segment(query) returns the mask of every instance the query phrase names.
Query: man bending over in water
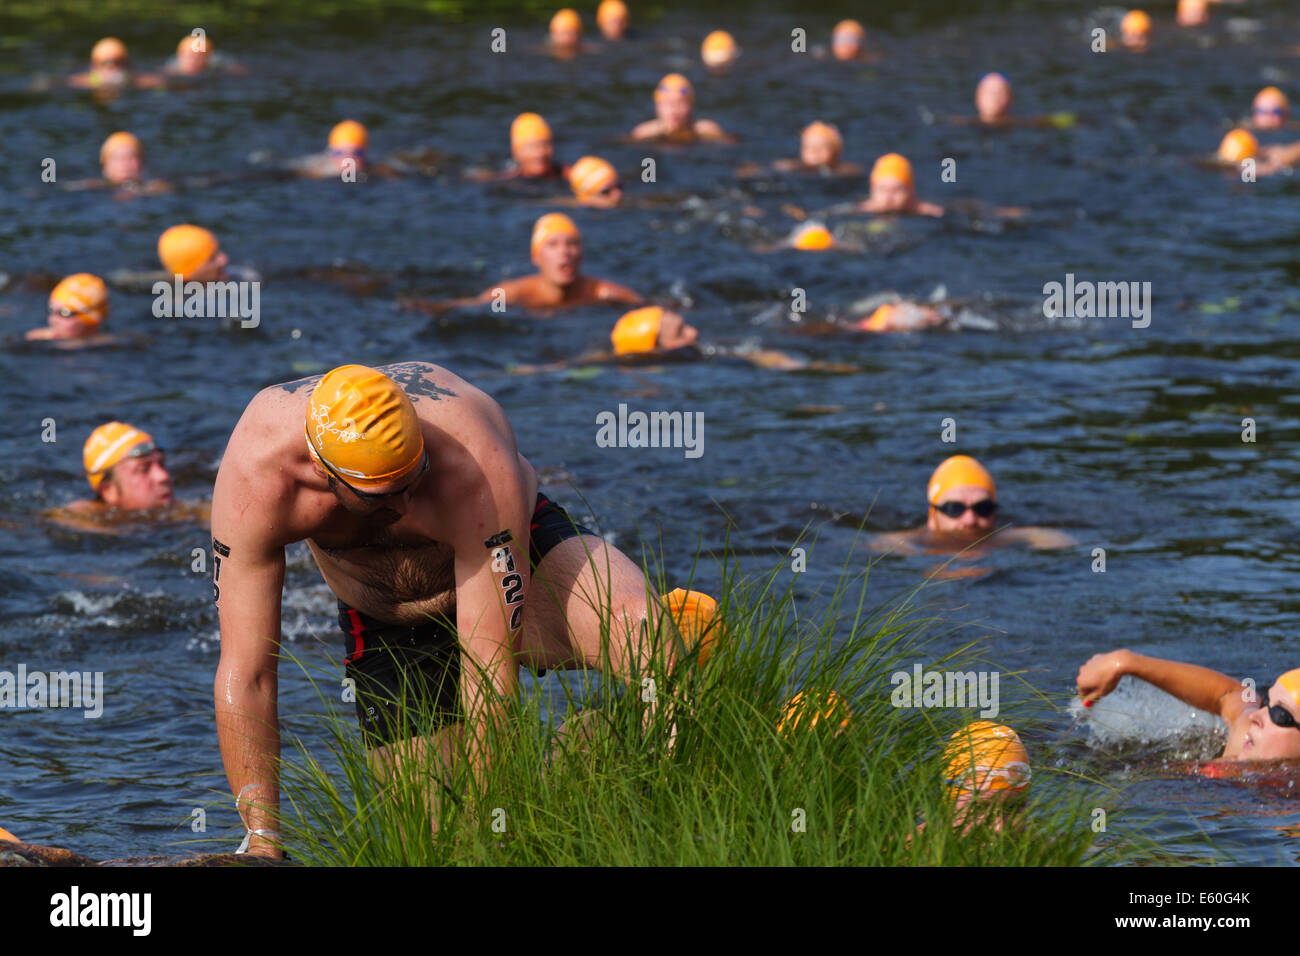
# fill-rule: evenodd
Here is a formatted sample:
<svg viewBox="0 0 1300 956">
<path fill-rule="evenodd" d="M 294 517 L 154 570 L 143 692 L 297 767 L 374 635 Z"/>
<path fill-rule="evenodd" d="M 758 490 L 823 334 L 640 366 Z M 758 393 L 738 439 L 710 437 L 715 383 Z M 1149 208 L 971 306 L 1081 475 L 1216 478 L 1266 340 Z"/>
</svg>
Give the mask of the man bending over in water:
<svg viewBox="0 0 1300 956">
<path fill-rule="evenodd" d="M 214 595 L 219 610 L 222 650 L 214 688 L 219 741 L 229 783 L 244 810 L 250 852 L 275 856 L 274 820 L 279 803 L 277 669 L 286 545 L 306 539 L 326 582 L 339 599 L 339 623 L 346 637 L 346 675 L 355 681 L 357 711 L 366 747 L 379 773 L 427 753 L 447 767 L 463 736 L 475 769 L 487 759 L 482 747 L 489 728 L 507 716 L 502 704 L 519 699 L 519 665 L 537 669 L 610 666 L 620 678 L 648 665 L 658 605 L 648 609 L 648 584 L 634 562 L 573 521 L 539 489 L 535 469 L 517 450 L 514 434 L 500 406 L 466 381 L 429 362 L 405 362 L 374 369 L 356 365 L 265 389 L 247 407 L 229 441 L 215 485 L 213 505 Z M 435 709 L 440 726 L 426 738 L 411 729 L 418 715 L 396 703 L 411 684 L 424 707 Z M 611 623 L 602 641 L 602 617 Z"/>
<path fill-rule="evenodd" d="M 1131 675 L 1154 685 L 1193 707 L 1220 716 L 1228 726 L 1227 744 L 1219 759 L 1234 761 L 1300 759 L 1300 668 L 1282 674 L 1271 688 L 1247 689 L 1240 680 L 1201 666 L 1149 657 L 1123 649 L 1093 656 L 1080 667 L 1077 678 L 1078 691 L 1086 707 L 1110 693 L 1124 675 Z"/>
<path fill-rule="evenodd" d="M 539 271 L 535 275 L 504 281 L 474 297 L 438 302 L 407 298 L 398 301 L 402 307 L 433 314 L 461 307 L 501 303 L 504 308 L 517 307 L 533 310 L 551 310 L 566 307 L 604 303 L 639 305 L 643 301 L 639 293 L 613 282 L 585 277 L 580 274 L 582 255 L 581 234 L 571 218 L 559 213 L 549 213 L 537 219 L 531 239 L 531 258 Z"/>
</svg>

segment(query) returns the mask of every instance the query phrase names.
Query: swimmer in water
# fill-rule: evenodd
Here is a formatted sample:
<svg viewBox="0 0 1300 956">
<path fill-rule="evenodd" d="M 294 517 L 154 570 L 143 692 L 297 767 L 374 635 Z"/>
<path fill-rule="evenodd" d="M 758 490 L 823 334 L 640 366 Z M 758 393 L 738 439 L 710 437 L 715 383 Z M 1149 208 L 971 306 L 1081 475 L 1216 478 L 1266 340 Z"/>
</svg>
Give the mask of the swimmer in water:
<svg viewBox="0 0 1300 956">
<path fill-rule="evenodd" d="M 581 18 L 577 12 L 569 7 L 556 11 L 549 24 L 549 49 L 559 59 L 570 59 L 580 52 L 580 43 L 582 28 Z"/>
<path fill-rule="evenodd" d="M 205 35 L 193 34 L 184 37 L 178 42 L 176 55 L 163 66 L 163 73 L 171 81 L 191 79 L 221 73 L 236 75 L 243 75 L 248 72 L 244 67 L 225 56 L 213 51 L 211 39 Z"/>
<path fill-rule="evenodd" d="M 1231 131 L 1224 136 L 1215 156 L 1209 165 L 1230 169 L 1236 172 L 1243 172 L 1248 168 L 1245 164 L 1250 161 L 1253 165 L 1252 171 L 1255 177 L 1270 176 L 1300 161 L 1300 143 L 1270 145 L 1261 147 L 1255 136 L 1246 129 L 1240 128 Z"/>
<path fill-rule="evenodd" d="M 101 332 L 109 311 L 109 291 L 102 278 L 88 273 L 78 273 L 64 278 L 51 292 L 48 303 L 48 325 L 27 331 L 27 340 L 76 340 L 81 344 L 109 338 Z"/>
<path fill-rule="evenodd" d="M 1032 774 L 1027 751 L 1016 732 L 1012 728 L 981 719 L 954 733 L 945 748 L 945 778 L 955 810 L 954 826 L 963 833 L 978 825 L 986 826 L 999 833 L 1014 825 L 1024 805 Z"/>
<path fill-rule="evenodd" d="M 775 350 L 698 345 L 698 329 L 686 323 L 679 313 L 656 306 L 647 306 L 628 312 L 617 321 L 610 334 L 612 352 L 589 351 L 574 359 L 539 365 L 521 365 L 510 367 L 510 373 L 519 375 L 561 371 L 575 366 L 607 364 L 639 364 L 694 360 L 715 357 L 740 359 L 758 367 L 781 371 L 809 370 L 842 373 L 860 371 L 856 367 L 833 363 L 805 361 Z"/>
<path fill-rule="evenodd" d="M 1225 748 L 1219 759 L 1237 761 L 1300 759 L 1300 668 L 1280 675 L 1272 687 L 1258 690 L 1244 686 L 1243 682 L 1205 667 L 1141 655 L 1124 648 L 1093 656 L 1080 667 L 1076 680 L 1078 692 L 1086 707 L 1112 692 L 1122 677 L 1129 675 L 1154 685 L 1189 705 L 1222 718 L 1228 726 L 1228 736 Z"/>
<path fill-rule="evenodd" d="M 291 161 L 288 166 L 295 174 L 304 178 L 319 180 L 339 179 L 343 181 L 365 180 L 370 174 L 391 175 L 391 171 L 386 167 L 370 163 L 368 158 L 369 136 L 368 129 L 362 124 L 354 120 L 344 120 L 335 125 L 329 133 L 326 152 Z"/>
<path fill-rule="evenodd" d="M 1149 45 L 1151 29 L 1151 20 L 1148 14 L 1141 10 L 1130 10 L 1123 18 L 1120 25 L 1121 41 L 1124 47 L 1133 52 L 1145 52 Z"/>
<path fill-rule="evenodd" d="M 865 30 L 857 20 L 847 19 L 837 23 L 832 32 L 831 51 L 835 59 L 844 62 L 864 59 Z"/>
<path fill-rule="evenodd" d="M 512 167 L 500 172 L 478 169 L 469 171 L 466 175 L 471 180 L 486 182 L 516 179 L 534 180 L 553 179 L 567 175 L 568 170 L 555 162 L 552 130 L 544 119 L 538 113 L 521 113 L 511 122 L 510 135 Z"/>
<path fill-rule="evenodd" d="M 916 197 L 912 166 L 906 158 L 896 153 L 890 153 L 879 158 L 873 166 L 870 177 L 870 196 L 857 207 L 861 211 L 880 214 L 907 214 L 940 217 L 945 212 L 941 206 L 920 200 Z"/>
<path fill-rule="evenodd" d="M 1010 119 L 1010 111 L 1013 101 L 1013 91 L 1010 83 L 1002 73 L 992 72 L 984 75 L 976 86 L 975 103 L 979 119 L 982 124 L 992 126 L 1006 125 Z"/>
<path fill-rule="evenodd" d="M 475 775 L 492 759 L 484 749 L 490 724 L 504 719 L 520 698 L 520 666 L 537 671 L 592 667 L 619 681 L 650 672 L 661 682 L 679 654 L 675 641 L 663 648 L 653 638 L 672 603 L 655 595 L 635 562 L 577 523 L 541 489 L 534 466 L 520 454 L 512 427 L 498 403 L 468 382 L 432 363 L 410 361 L 374 368 L 346 364 L 325 374 L 265 388 L 247 406 L 225 449 L 213 494 L 214 591 L 219 617 L 222 650 L 214 683 L 216 729 L 231 793 L 238 796 L 249 854 L 280 856 L 277 828 L 281 742 L 276 715 L 281 605 L 287 546 L 305 540 L 335 596 L 363 745 L 380 777 L 427 753 L 439 778 L 459 763 Z M 430 794 L 432 829 L 438 828 L 438 796 Z"/>
<path fill-rule="evenodd" d="M 576 201 L 580 205 L 598 208 L 612 208 L 618 205 L 623 197 L 623 191 L 617 170 L 606 160 L 592 156 L 584 156 L 574 163 L 569 172 L 568 179 Z"/>
<path fill-rule="evenodd" d="M 1001 547 L 1024 544 L 1037 550 L 1066 548 L 1077 543 L 1072 537 L 1054 529 L 1035 527 L 997 529 L 996 516 L 1000 506 L 993 478 L 979 462 L 967 455 L 953 455 L 939 465 L 932 474 L 927 489 L 928 512 L 926 525 L 915 529 L 878 535 L 870 542 L 873 550 L 931 554 L 964 552 L 966 557 L 981 557 L 988 547 Z"/>
<path fill-rule="evenodd" d="M 164 180 L 145 180 L 143 146 L 137 137 L 127 131 L 118 131 L 109 136 L 101 146 L 100 157 L 102 178 L 71 182 L 66 188 L 74 190 L 84 189 L 115 188 L 119 199 L 139 195 L 155 195 L 171 191 L 173 186 Z"/>
<path fill-rule="evenodd" d="M 735 62 L 739 55 L 739 49 L 732 35 L 726 31 L 716 30 L 706 36 L 701 47 L 701 58 L 707 69 L 714 74 L 722 74 Z"/>
<path fill-rule="evenodd" d="M 773 162 L 772 168 L 780 172 L 799 172 L 825 176 L 847 177 L 864 175 L 865 170 L 859 165 L 842 161 L 843 141 L 838 128 L 831 124 L 816 120 L 803 129 L 800 141 L 800 155 L 798 159 L 780 159 Z"/>
<path fill-rule="evenodd" d="M 100 91 L 119 91 L 128 87 L 144 89 L 156 89 L 163 85 L 162 77 L 146 74 L 134 74 L 130 71 L 129 56 L 126 46 L 116 38 L 110 37 L 99 40 L 92 49 L 90 70 L 70 76 L 66 82 L 69 86 Z"/>
<path fill-rule="evenodd" d="M 665 76 L 656 88 L 654 95 L 656 118 L 639 124 L 631 133 L 633 140 L 655 140 L 677 143 L 688 143 L 700 141 L 717 142 L 735 142 L 734 138 L 730 136 L 715 121 L 694 118 L 694 90 L 689 80 L 679 74 L 673 73 Z"/>
<path fill-rule="evenodd" d="M 1209 21 L 1209 13 L 1208 0 L 1179 0 L 1176 13 L 1176 21 L 1178 25 L 1185 27 L 1197 27 L 1206 25 Z"/>
<path fill-rule="evenodd" d="M 1258 130 L 1276 130 L 1286 127 L 1289 119 L 1289 100 L 1279 88 L 1272 86 L 1261 89 L 1253 99 L 1251 127 Z"/>
<path fill-rule="evenodd" d="M 454 308 L 490 304 L 506 309 L 516 307 L 534 311 L 547 311 L 574 306 L 598 304 L 619 304 L 640 305 L 644 299 L 629 288 L 608 281 L 581 276 L 582 249 L 581 234 L 571 219 L 560 213 L 549 213 L 536 220 L 530 243 L 531 259 L 539 270 L 537 274 L 502 282 L 474 297 L 440 302 L 429 302 L 411 298 L 399 300 L 400 307 L 435 314 Z"/>
<path fill-rule="evenodd" d="M 629 25 L 629 11 L 627 5 L 621 0 L 602 0 L 597 9 L 596 20 L 598 27 L 605 39 L 613 41 L 625 39 Z"/>
<path fill-rule="evenodd" d="M 171 227 L 160 236 L 158 243 L 158 254 L 164 269 L 169 277 L 178 276 L 184 281 L 206 282 L 227 280 L 229 259 L 221 249 L 217 238 L 209 230 L 190 224 L 182 224 Z"/>
<path fill-rule="evenodd" d="M 851 327 L 859 331 L 873 333 L 912 332 L 944 324 L 947 320 L 947 316 L 937 308 L 920 303 L 902 300 L 892 303 L 885 303 L 879 306 L 868 316 L 853 323 Z"/>
</svg>

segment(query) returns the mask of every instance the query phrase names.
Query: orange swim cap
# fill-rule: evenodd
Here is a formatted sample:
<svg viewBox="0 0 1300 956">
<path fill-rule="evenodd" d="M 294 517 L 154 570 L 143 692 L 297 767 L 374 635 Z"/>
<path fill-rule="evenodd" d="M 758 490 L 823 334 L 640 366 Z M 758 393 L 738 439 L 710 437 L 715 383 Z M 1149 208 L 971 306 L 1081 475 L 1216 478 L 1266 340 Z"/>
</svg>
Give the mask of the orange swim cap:
<svg viewBox="0 0 1300 956">
<path fill-rule="evenodd" d="M 927 495 L 930 504 L 935 505 L 945 493 L 954 488 L 964 486 L 977 486 L 986 489 L 991 497 L 996 499 L 996 487 L 992 477 L 986 469 L 972 457 L 964 455 L 954 455 L 942 462 L 934 471 L 929 481 Z"/>
<path fill-rule="evenodd" d="M 681 74 L 671 73 L 661 79 L 655 91 L 655 101 L 676 96 L 681 96 L 691 99 L 695 98 L 693 87 L 689 80 Z"/>
<path fill-rule="evenodd" d="M 842 716 L 836 734 L 847 728 L 853 713 L 846 700 L 833 690 L 823 695 L 815 695 L 810 692 L 799 692 L 788 701 L 777 728 L 780 733 L 798 730 L 805 719 L 809 717 L 808 730 L 815 728 L 821 719 L 831 722 Z"/>
<path fill-rule="evenodd" d="M 77 313 L 76 318 L 83 323 L 97 327 L 107 318 L 109 306 L 109 294 L 107 286 L 101 278 L 88 273 L 79 273 L 68 276 L 58 283 L 49 296 L 49 306 L 53 308 L 65 308 Z"/>
<path fill-rule="evenodd" d="M 529 112 L 518 115 L 512 123 L 510 132 L 512 148 L 538 141 L 550 141 L 552 137 L 552 132 L 546 121 L 538 114 Z"/>
<path fill-rule="evenodd" d="M 841 37 L 854 37 L 860 40 L 865 38 L 865 31 L 862 25 L 857 21 L 853 19 L 846 19 L 837 23 L 834 28 L 832 34 L 833 39 Z"/>
<path fill-rule="evenodd" d="M 690 650 L 698 650 L 698 664 L 703 665 L 711 654 L 720 629 L 713 625 L 717 610 L 717 601 L 702 592 L 678 588 L 663 597 L 670 615 Z"/>
<path fill-rule="evenodd" d="M 1253 102 L 1253 107 L 1279 107 L 1284 111 L 1289 109 L 1289 101 L 1285 94 L 1277 87 L 1271 86 L 1259 90 Z"/>
<path fill-rule="evenodd" d="M 803 139 L 822 139 L 833 144 L 837 152 L 842 149 L 843 143 L 842 137 L 836 126 L 820 121 L 815 121 L 804 128 L 801 135 Z"/>
<path fill-rule="evenodd" d="M 914 185 L 913 171 L 910 162 L 900 154 L 892 153 L 880 156 L 873 166 L 870 177 L 872 183 L 886 179 L 894 179 L 906 183 L 909 187 Z"/>
<path fill-rule="evenodd" d="M 554 14 L 550 22 L 549 29 L 550 33 L 563 32 L 581 32 L 581 19 L 578 13 L 572 8 L 563 8 Z"/>
<path fill-rule="evenodd" d="M 101 146 L 100 157 L 101 166 L 105 163 L 109 154 L 117 148 L 124 146 L 131 146 L 143 158 L 143 147 L 139 139 L 130 132 L 119 131 L 110 135 Z"/>
<path fill-rule="evenodd" d="M 0 840 L 3 840 L 21 843 L 24 842 L 8 831 L 0 827 Z"/>
<path fill-rule="evenodd" d="M 728 32 L 721 30 L 715 30 L 706 37 L 701 46 L 701 55 L 704 63 L 710 67 L 716 67 L 723 66 L 735 60 L 738 52 L 735 40 Z"/>
<path fill-rule="evenodd" d="M 603 190 L 618 182 L 618 174 L 613 165 L 601 158 L 592 156 L 585 156 L 576 161 L 569 172 L 569 183 L 576 197 L 581 200 L 597 195 Z"/>
<path fill-rule="evenodd" d="M 1151 21 L 1149 15 L 1141 10 L 1130 10 L 1123 18 L 1121 22 L 1121 33 L 1125 35 L 1146 35 L 1150 33 L 1151 27 Z"/>
<path fill-rule="evenodd" d="M 158 255 L 165 269 L 172 275 L 180 274 L 184 279 L 209 260 L 219 249 L 218 241 L 214 234 L 204 228 L 189 224 L 181 224 L 168 229 L 161 236 L 158 243 Z"/>
<path fill-rule="evenodd" d="M 1275 683 L 1283 687 L 1292 697 L 1297 705 L 1300 706 L 1300 669 L 1293 669 L 1280 676 Z"/>
<path fill-rule="evenodd" d="M 328 149 L 348 149 L 363 150 L 368 147 L 369 137 L 367 128 L 359 122 L 352 120 L 345 120 L 335 125 L 329 134 Z"/>
<path fill-rule="evenodd" d="M 944 750 L 945 776 L 953 796 L 962 791 L 976 792 L 995 791 L 1022 792 L 1029 786 L 1032 774 L 1026 750 L 1015 731 L 1003 725 L 981 719 L 953 734 Z"/>
<path fill-rule="evenodd" d="M 1218 150 L 1218 156 L 1221 161 L 1228 163 L 1238 163 L 1246 159 L 1254 159 L 1258 153 L 1258 143 L 1254 135 L 1247 130 L 1238 128 L 1231 131 L 1223 138 Z"/>
<path fill-rule="evenodd" d="M 868 331 L 875 332 L 889 331 L 891 327 L 891 320 L 898 305 L 887 303 L 881 305 L 868 317 L 858 322 L 858 328 Z"/>
<path fill-rule="evenodd" d="M 569 217 L 561 213 L 548 213 L 539 218 L 535 224 L 530 243 L 530 251 L 534 255 L 545 240 L 554 235 L 573 235 L 581 240 L 581 234 L 576 225 Z"/>
<path fill-rule="evenodd" d="M 822 251 L 833 248 L 836 244 L 833 235 L 826 226 L 818 222 L 810 222 L 803 225 L 795 235 L 792 244 L 795 249 L 806 251 Z"/>
<path fill-rule="evenodd" d="M 618 320 L 611 333 L 611 340 L 616 355 L 641 353 L 653 351 L 656 347 L 664 313 L 664 308 L 656 306 L 648 306 L 628 312 Z"/>
<path fill-rule="evenodd" d="M 107 472 L 126 457 L 131 450 L 142 443 L 153 443 L 153 438 L 147 433 L 124 423 L 113 421 L 100 426 L 93 431 L 83 446 L 83 464 L 90 486 L 97 493 Z"/>
<path fill-rule="evenodd" d="M 626 20 L 629 16 L 629 11 L 623 0 L 602 0 L 597 9 L 596 20 L 598 24 L 603 24 L 611 20 L 619 19 Z"/>
<path fill-rule="evenodd" d="M 410 399 L 400 386 L 377 370 L 359 365 L 348 365 L 333 369 L 322 378 L 310 395 L 306 418 L 306 432 L 309 451 L 342 475 L 347 483 L 362 488 L 370 488 L 401 480 L 421 466 L 424 458 L 424 441 L 418 416 Z"/>
<path fill-rule="evenodd" d="M 91 56 L 92 66 L 107 60 L 120 60 L 124 61 L 128 59 L 128 52 L 124 43 L 117 38 L 109 37 L 97 42 L 92 49 Z"/>
</svg>

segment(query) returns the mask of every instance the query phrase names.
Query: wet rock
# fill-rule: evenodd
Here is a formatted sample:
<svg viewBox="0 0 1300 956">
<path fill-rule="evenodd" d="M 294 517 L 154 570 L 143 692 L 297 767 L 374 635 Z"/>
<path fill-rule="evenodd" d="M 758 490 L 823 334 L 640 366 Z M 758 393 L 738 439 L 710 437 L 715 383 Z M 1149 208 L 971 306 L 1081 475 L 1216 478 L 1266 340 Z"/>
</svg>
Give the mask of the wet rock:
<svg viewBox="0 0 1300 956">
<path fill-rule="evenodd" d="M 97 861 L 63 848 L 27 844 L 19 842 L 2 841 L 0 845 L 0 867 L 38 866 L 53 867 L 98 866 Z"/>
</svg>

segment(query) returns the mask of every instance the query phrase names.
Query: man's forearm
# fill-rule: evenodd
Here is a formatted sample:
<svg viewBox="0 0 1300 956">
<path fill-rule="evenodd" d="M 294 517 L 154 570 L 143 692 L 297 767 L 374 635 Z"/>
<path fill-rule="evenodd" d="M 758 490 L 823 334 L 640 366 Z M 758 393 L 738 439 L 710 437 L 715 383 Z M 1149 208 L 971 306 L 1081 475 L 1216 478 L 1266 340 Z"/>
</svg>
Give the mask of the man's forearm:
<svg viewBox="0 0 1300 956">
<path fill-rule="evenodd" d="M 231 791 L 238 801 L 238 810 L 246 828 L 250 830 L 277 830 L 279 801 L 278 765 L 280 746 L 275 677 L 237 685 L 224 671 L 218 671 L 215 701 L 219 744 Z"/>
</svg>

